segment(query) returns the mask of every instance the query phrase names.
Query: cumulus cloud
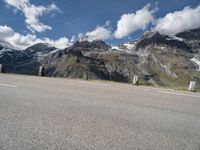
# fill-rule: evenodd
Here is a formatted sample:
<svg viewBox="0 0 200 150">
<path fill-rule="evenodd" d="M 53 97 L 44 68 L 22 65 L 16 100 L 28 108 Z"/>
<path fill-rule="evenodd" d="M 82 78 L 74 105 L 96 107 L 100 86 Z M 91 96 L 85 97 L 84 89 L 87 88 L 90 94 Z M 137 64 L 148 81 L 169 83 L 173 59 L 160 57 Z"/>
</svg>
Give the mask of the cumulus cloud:
<svg viewBox="0 0 200 150">
<path fill-rule="evenodd" d="M 99 40 L 106 40 L 110 38 L 111 38 L 112 33 L 111 28 L 110 21 L 107 21 L 105 25 L 103 26 L 98 26 L 92 31 L 90 31 L 84 34 L 83 33 L 79 33 L 78 37 L 80 41 L 81 40 L 86 40 L 92 42 L 90 41 Z"/>
<path fill-rule="evenodd" d="M 49 13 L 53 11 L 60 11 L 58 7 L 53 3 L 50 5 L 46 7 L 41 5 L 40 6 L 36 6 L 30 3 L 29 0 L 4 0 L 6 4 L 15 8 L 15 10 L 21 11 L 24 15 L 25 17 L 25 21 L 28 29 L 32 31 L 33 32 L 43 32 L 47 30 L 51 30 L 52 28 L 51 26 L 43 24 L 43 23 L 39 21 L 39 17 L 47 13 Z"/>
<path fill-rule="evenodd" d="M 27 48 L 27 47 L 37 43 L 48 43 L 53 45 L 54 46 L 58 48 L 65 48 L 71 46 L 72 44 L 68 38 L 64 37 L 59 38 L 58 40 L 54 40 L 47 38 L 39 38 L 35 35 L 31 34 L 23 35 L 19 33 L 14 31 L 12 28 L 5 25 L 3 26 L 0 25 L 0 40 L 8 41 L 10 43 L 16 47 L 23 49 Z"/>
<path fill-rule="evenodd" d="M 176 11 L 172 13 L 168 13 L 165 17 L 161 18 L 156 21 L 156 25 L 154 29 L 155 30 L 156 30 L 163 34 L 169 35 L 173 35 L 180 32 L 191 29 L 199 28 L 200 26 L 200 5 L 195 8 L 191 8 L 190 6 L 185 7 L 184 9 L 180 11 Z"/>
<path fill-rule="evenodd" d="M 104 27 L 98 26 L 97 25 L 96 29 L 90 32 L 88 32 L 85 34 L 88 41 L 99 40 L 106 40 L 110 38 L 111 33 L 112 32 Z"/>
<path fill-rule="evenodd" d="M 135 12 L 136 13 L 131 13 L 123 14 L 117 24 L 117 29 L 114 33 L 114 37 L 120 39 L 124 37 L 129 35 L 138 30 L 145 29 L 148 24 L 154 21 L 154 17 L 153 15 L 157 8 L 153 9 L 152 10 L 150 4 L 149 4 L 147 5 L 141 9 Z"/>
<path fill-rule="evenodd" d="M 0 39 L 7 38 L 13 35 L 14 33 L 13 29 L 5 25 L 4 26 L 0 26 Z"/>
</svg>

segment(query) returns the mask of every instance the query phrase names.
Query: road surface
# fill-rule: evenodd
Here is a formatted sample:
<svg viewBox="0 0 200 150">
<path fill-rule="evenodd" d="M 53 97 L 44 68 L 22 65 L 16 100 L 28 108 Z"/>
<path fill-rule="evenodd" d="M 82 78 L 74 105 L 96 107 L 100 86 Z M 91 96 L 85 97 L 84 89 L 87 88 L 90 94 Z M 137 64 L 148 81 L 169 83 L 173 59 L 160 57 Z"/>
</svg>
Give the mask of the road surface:
<svg viewBox="0 0 200 150">
<path fill-rule="evenodd" d="M 45 150 L 43 149 L 53 150 L 133 150 L 200 150 L 200 95 L 196 93 L 181 92 L 170 90 L 140 86 L 138 87 L 130 85 L 110 82 L 76 80 L 14 75 L 0 74 L 0 150 Z"/>
</svg>

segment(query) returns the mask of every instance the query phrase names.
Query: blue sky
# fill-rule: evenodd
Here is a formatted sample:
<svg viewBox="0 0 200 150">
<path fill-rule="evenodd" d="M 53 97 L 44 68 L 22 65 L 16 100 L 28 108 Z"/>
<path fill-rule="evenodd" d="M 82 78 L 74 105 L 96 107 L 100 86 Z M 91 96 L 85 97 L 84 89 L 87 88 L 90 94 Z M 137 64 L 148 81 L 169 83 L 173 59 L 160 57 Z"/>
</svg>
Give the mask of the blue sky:
<svg viewBox="0 0 200 150">
<path fill-rule="evenodd" d="M 199 0 L 130 0 L 54 0 L 19 0 L 19 3 L 26 3 L 30 6 L 33 5 L 37 8 L 38 6 L 42 6 L 47 7 L 51 5 L 56 7 L 52 7 L 52 9 L 36 17 L 40 21 L 37 21 L 52 28 L 50 29 L 44 29 L 44 31 L 37 31 L 33 28 L 31 23 L 27 23 L 24 11 L 17 8 L 18 4 L 12 0 L 0 0 L 0 27 L 2 26 L 0 33 L 6 34 L 4 30 L 13 30 L 13 37 L 15 32 L 26 39 L 26 35 L 35 36 L 31 38 L 36 42 L 41 40 L 35 40 L 40 39 L 49 38 L 45 41 L 53 42 L 62 37 L 68 39 L 70 44 L 70 39 L 74 36 L 77 41 L 79 39 L 78 36 L 82 32 L 82 36 L 86 35 L 90 36 L 89 32 L 91 32 L 100 27 L 107 29 L 110 36 L 106 35 L 101 37 L 106 41 L 111 44 L 117 44 L 126 41 L 135 39 L 142 35 L 145 31 L 150 30 L 156 26 L 159 19 L 165 18 L 167 14 L 172 13 L 178 11 L 182 12 L 185 6 L 189 6 L 192 10 L 197 8 L 200 4 Z M 126 19 L 134 19 L 137 11 L 142 9 L 147 6 L 147 11 L 150 11 L 150 16 L 145 19 L 149 20 L 147 22 L 139 23 L 141 27 L 138 24 L 132 23 Z M 128 33 L 122 33 L 124 29 L 119 29 L 118 36 L 112 36 L 118 28 L 118 23 L 124 14 L 128 14 L 131 16 L 123 18 L 128 21 L 127 27 L 133 26 Z M 17 42 L 15 37 L 15 41 L 11 43 L 19 47 L 23 47 L 23 39 L 21 43 Z M 195 25 L 190 25 L 187 29 L 196 27 L 200 27 L 199 22 L 194 22 Z M 165 26 L 164 20 L 160 21 L 160 25 Z M 173 31 L 168 31 L 164 30 L 163 33 L 173 33 Z M 28 46 L 30 43 L 24 43 L 24 47 Z M 200 11 L 197 10 L 192 13 L 197 13 Z M 0 35 L 0 40 L 7 40 L 3 39 Z M 124 22 L 125 24 L 124 28 L 126 28 L 126 22 Z M 180 23 L 184 24 L 184 20 Z M 64 44 L 60 40 L 60 44 Z M 30 12 L 27 14 L 31 16 Z M 30 44 L 33 44 L 32 40 Z M 185 12 L 190 12 L 191 10 Z M 142 16 L 141 20 L 144 18 Z"/>
</svg>

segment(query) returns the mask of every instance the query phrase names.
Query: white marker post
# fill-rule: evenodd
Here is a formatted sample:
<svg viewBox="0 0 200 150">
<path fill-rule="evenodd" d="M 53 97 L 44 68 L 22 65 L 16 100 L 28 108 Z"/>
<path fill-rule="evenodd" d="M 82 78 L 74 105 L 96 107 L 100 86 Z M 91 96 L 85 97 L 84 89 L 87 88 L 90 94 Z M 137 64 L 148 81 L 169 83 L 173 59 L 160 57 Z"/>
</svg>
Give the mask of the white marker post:
<svg viewBox="0 0 200 150">
<path fill-rule="evenodd" d="M 134 75 L 133 81 L 133 85 L 138 85 L 139 84 L 138 81 L 138 76 L 136 75 Z"/>
<path fill-rule="evenodd" d="M 88 80 L 88 73 L 86 72 L 84 72 L 83 76 L 84 80 Z"/>
<path fill-rule="evenodd" d="M 195 81 L 190 81 L 189 87 L 189 91 L 195 92 L 193 91 L 195 91 L 195 87 L 196 83 Z"/>
<path fill-rule="evenodd" d="M 44 74 L 45 68 L 42 66 L 40 66 L 38 75 L 40 76 L 44 76 Z"/>
<path fill-rule="evenodd" d="M 0 64 L 0 73 L 4 72 L 3 71 L 2 64 Z"/>
</svg>

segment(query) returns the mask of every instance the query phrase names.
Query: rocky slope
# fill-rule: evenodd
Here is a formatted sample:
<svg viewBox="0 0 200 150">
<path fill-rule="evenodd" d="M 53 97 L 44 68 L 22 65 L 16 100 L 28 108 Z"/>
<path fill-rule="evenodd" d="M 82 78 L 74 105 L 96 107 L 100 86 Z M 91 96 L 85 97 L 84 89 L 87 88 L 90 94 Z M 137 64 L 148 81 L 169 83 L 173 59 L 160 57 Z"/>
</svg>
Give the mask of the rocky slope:
<svg viewBox="0 0 200 150">
<path fill-rule="evenodd" d="M 111 46 L 102 41 L 95 41 L 91 42 L 85 41 L 75 43 L 70 47 L 63 50 L 59 50 L 48 44 L 41 43 L 30 47 L 22 51 L 16 50 L 12 47 L 6 49 L 5 45 L 0 46 L 0 62 L 6 66 L 8 72 L 12 72 L 30 74 L 36 75 L 38 72 L 39 66 L 45 66 L 45 75 L 50 76 L 62 77 L 83 78 L 87 74 L 89 79 L 99 79 L 123 82 L 132 82 L 133 76 L 138 75 L 140 79 L 140 84 L 165 86 L 175 88 L 186 88 L 191 80 L 197 81 L 197 89 L 200 90 L 200 29 L 196 29 L 180 33 L 175 36 L 171 37 L 155 32 L 147 32 L 142 37 L 135 41 L 132 41 L 115 46 Z"/>
<path fill-rule="evenodd" d="M 21 50 L 16 48 L 10 44 L 4 41 L 1 41 L 0 44 L 0 64 L 2 64 L 7 72 L 16 73 L 21 73 L 26 74 L 35 75 L 38 73 L 38 69 L 41 64 L 40 61 L 47 56 L 52 54 L 52 53 L 57 51 L 58 50 L 54 47 L 46 43 L 39 43 L 28 48 L 24 50 Z"/>
</svg>

